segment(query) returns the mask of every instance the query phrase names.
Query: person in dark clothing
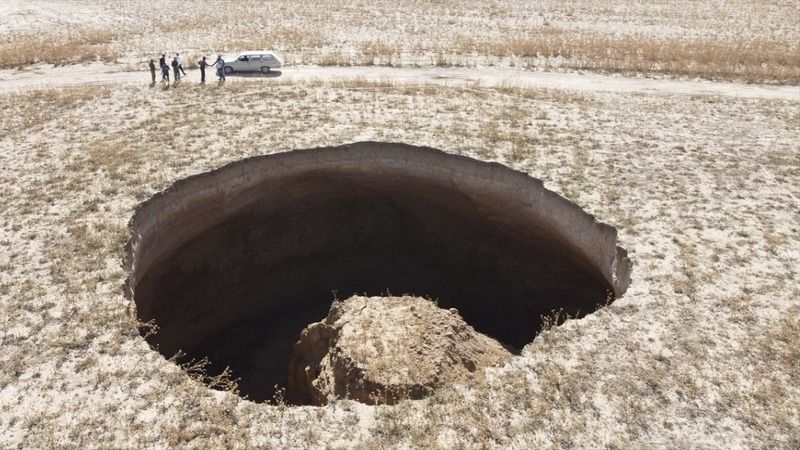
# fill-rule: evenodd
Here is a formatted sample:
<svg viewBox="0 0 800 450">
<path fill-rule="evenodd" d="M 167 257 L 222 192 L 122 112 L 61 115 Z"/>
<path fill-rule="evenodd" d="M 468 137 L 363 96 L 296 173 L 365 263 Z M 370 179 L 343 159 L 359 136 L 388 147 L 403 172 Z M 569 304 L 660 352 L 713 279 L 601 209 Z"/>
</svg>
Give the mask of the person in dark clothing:
<svg viewBox="0 0 800 450">
<path fill-rule="evenodd" d="M 204 55 L 200 61 L 198 61 L 198 65 L 200 69 L 201 75 L 201 84 L 206 82 L 205 81 L 205 71 L 206 67 L 210 65 L 206 60 L 207 59 Z"/>
<path fill-rule="evenodd" d="M 172 61 L 171 64 L 173 69 L 174 81 L 176 84 L 180 81 L 181 74 L 179 69 L 180 65 L 176 56 Z"/>
<path fill-rule="evenodd" d="M 166 65 L 166 58 L 165 54 L 162 54 L 159 60 L 159 67 L 164 67 L 162 66 Z"/>
<path fill-rule="evenodd" d="M 151 59 L 149 63 L 149 67 L 151 74 L 152 80 L 152 84 L 156 84 L 156 68 L 155 63 L 153 59 Z"/>
<path fill-rule="evenodd" d="M 168 67 L 166 63 L 161 66 L 162 74 L 162 82 L 165 81 L 168 85 L 170 81 L 169 72 L 169 65 Z"/>
</svg>

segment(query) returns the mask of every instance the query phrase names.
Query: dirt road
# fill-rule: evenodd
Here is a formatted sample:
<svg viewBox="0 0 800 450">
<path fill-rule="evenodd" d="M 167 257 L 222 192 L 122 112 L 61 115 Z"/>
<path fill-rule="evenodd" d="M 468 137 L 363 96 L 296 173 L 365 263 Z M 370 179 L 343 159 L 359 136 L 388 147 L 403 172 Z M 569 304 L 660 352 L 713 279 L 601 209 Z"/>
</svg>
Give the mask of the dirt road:
<svg viewBox="0 0 800 450">
<path fill-rule="evenodd" d="M 511 68 L 419 68 L 290 66 L 268 75 L 250 74 L 228 76 L 228 83 L 249 79 L 280 80 L 299 82 L 314 80 L 329 80 L 361 79 L 399 83 L 432 83 L 452 86 L 473 87 L 512 86 L 580 91 L 647 93 L 668 92 L 672 93 L 705 94 L 752 98 L 800 100 L 800 86 L 776 86 L 696 80 L 682 80 L 641 78 L 572 72 L 531 71 Z M 48 65 L 36 65 L 17 70 L 0 70 L 0 93 L 52 86 L 95 84 L 149 84 L 150 74 L 146 67 L 138 71 L 131 71 L 128 65 L 112 65 L 100 63 L 55 67 Z M 199 83 L 199 70 L 190 70 L 182 83 Z M 210 85 L 217 82 L 212 69 L 207 75 Z"/>
</svg>

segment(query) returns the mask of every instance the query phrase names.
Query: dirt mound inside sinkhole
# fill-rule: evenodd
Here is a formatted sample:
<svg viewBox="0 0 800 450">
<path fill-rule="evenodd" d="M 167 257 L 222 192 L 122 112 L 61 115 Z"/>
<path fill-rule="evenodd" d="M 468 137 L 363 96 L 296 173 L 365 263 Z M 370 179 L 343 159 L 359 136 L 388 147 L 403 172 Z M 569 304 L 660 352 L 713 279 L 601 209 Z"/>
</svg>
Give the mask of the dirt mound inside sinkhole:
<svg viewBox="0 0 800 450">
<path fill-rule="evenodd" d="M 404 399 L 420 399 L 444 385 L 469 383 L 481 378 L 483 369 L 505 363 L 512 357 L 511 353 L 498 342 L 476 331 L 461 318 L 457 310 L 440 308 L 432 301 L 416 297 L 366 297 L 354 296 L 343 302 L 335 301 L 324 321 L 311 324 L 302 331 L 291 358 L 286 398 L 293 404 L 323 405 L 335 399 L 347 398 L 367 404 L 392 404 Z"/>
</svg>

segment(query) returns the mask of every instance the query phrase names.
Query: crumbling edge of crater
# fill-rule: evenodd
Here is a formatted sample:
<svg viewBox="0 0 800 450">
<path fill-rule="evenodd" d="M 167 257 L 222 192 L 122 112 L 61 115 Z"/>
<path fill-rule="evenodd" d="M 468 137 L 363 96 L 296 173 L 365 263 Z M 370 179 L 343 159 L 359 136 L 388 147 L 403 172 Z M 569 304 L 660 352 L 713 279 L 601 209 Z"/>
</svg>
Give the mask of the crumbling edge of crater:
<svg viewBox="0 0 800 450">
<path fill-rule="evenodd" d="M 277 181 L 307 176 L 329 177 L 339 175 L 369 177 L 376 180 L 400 177 L 417 180 L 428 189 L 447 188 L 469 197 L 480 213 L 506 224 L 513 222 L 516 226 L 536 228 L 533 232 L 555 241 L 580 257 L 592 272 L 600 275 L 611 288 L 615 297 L 622 297 L 630 282 L 631 263 L 625 250 L 617 245 L 617 229 L 599 221 L 572 202 L 545 188 L 542 181 L 497 163 L 489 163 L 431 148 L 398 143 L 359 142 L 340 146 L 318 148 L 251 157 L 231 163 L 218 169 L 183 179 L 139 205 L 129 223 L 132 236 L 127 245 L 125 267 L 129 274 L 126 287 L 127 293 L 131 299 L 136 285 L 148 270 L 183 244 L 242 208 L 258 200 L 263 193 L 259 188 L 268 180 L 273 185 Z"/>
</svg>

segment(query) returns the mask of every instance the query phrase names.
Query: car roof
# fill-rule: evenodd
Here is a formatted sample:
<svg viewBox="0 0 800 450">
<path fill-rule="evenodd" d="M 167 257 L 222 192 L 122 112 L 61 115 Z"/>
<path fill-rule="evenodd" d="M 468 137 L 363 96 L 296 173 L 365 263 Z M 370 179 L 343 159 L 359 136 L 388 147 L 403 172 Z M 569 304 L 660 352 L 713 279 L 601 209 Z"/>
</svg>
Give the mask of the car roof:
<svg viewBox="0 0 800 450">
<path fill-rule="evenodd" d="M 270 54 L 274 55 L 276 54 L 272 51 L 243 51 L 236 54 L 239 55 L 257 55 Z"/>
</svg>

